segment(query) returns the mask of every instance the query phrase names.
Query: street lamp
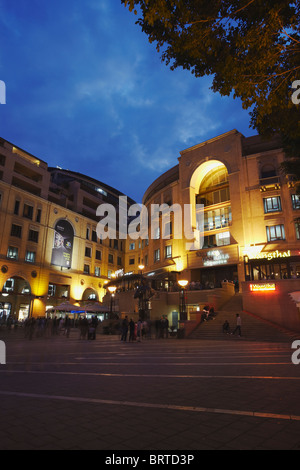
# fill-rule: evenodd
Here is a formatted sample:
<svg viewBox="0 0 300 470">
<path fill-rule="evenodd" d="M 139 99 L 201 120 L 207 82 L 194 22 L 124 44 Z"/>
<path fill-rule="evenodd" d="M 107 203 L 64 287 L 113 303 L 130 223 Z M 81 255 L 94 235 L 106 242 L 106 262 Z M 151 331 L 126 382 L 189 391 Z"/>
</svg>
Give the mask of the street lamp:
<svg viewBox="0 0 300 470">
<path fill-rule="evenodd" d="M 116 286 L 109 286 L 108 289 L 111 295 L 110 308 L 110 319 L 112 319 L 113 302 L 113 300 L 114 294 L 116 290 Z"/>
<path fill-rule="evenodd" d="M 186 321 L 187 319 L 186 305 L 185 298 L 185 287 L 187 286 L 188 282 L 188 280 L 179 280 L 178 283 L 181 288 L 180 295 L 180 303 L 179 307 L 180 317 L 180 321 Z"/>
<path fill-rule="evenodd" d="M 148 290 L 146 282 L 144 282 L 143 277 L 143 271 L 145 267 L 142 263 L 138 266 L 140 277 L 139 284 L 137 288 L 136 295 L 138 298 L 138 303 L 139 317 L 143 320 L 147 320 L 148 318 L 148 300 L 149 302 L 148 295 Z"/>
</svg>

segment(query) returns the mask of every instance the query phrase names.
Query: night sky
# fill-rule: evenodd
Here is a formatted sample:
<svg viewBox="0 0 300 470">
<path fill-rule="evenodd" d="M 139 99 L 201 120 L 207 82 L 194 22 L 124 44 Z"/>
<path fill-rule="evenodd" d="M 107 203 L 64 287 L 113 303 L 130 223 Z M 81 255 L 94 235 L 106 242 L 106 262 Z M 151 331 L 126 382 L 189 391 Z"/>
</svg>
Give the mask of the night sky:
<svg viewBox="0 0 300 470">
<path fill-rule="evenodd" d="M 162 173 L 177 164 L 180 151 L 235 128 L 247 136 L 256 134 L 249 126 L 249 113 L 243 109 L 240 101 L 214 94 L 210 89 L 211 78 L 196 79 L 190 72 L 181 70 L 172 71 L 162 62 L 154 44 L 150 44 L 147 37 L 135 23 L 137 18 L 124 7 L 119 0 L 0 0 L 0 79 L 6 83 L 6 105 L 0 105 L 0 136 L 47 162 L 51 166 L 57 166 L 86 174 L 115 187 L 140 203 L 148 186 Z"/>
</svg>

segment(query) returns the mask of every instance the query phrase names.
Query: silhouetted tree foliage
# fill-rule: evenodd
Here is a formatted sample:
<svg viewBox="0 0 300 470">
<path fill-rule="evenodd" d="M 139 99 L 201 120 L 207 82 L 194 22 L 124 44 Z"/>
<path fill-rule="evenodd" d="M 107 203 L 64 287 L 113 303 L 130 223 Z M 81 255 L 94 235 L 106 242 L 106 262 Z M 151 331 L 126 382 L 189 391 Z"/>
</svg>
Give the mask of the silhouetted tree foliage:
<svg viewBox="0 0 300 470">
<path fill-rule="evenodd" d="M 147 35 L 151 43 L 155 43 L 163 61 L 173 70 L 179 67 L 191 71 L 196 77 L 213 76 L 212 90 L 224 96 L 232 95 L 240 98 L 244 109 L 249 109 L 251 127 L 267 138 L 276 134 L 281 135 L 283 144 L 288 156 L 297 159 L 296 163 L 291 161 L 293 171 L 297 171 L 300 180 L 299 160 L 300 156 L 300 105 L 293 104 L 292 99 L 293 92 L 292 83 L 300 78 L 300 0 L 294 2 L 281 0 L 121 0 L 121 2 L 138 16 L 137 23 Z"/>
</svg>

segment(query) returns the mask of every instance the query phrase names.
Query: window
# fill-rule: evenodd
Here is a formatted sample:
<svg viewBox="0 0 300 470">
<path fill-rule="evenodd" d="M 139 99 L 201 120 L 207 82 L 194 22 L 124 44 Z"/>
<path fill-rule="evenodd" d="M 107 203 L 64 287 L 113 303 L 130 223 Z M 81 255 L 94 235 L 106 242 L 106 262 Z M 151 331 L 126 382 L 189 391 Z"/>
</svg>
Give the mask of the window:
<svg viewBox="0 0 300 470">
<path fill-rule="evenodd" d="M 114 258 L 113 254 L 109 254 L 108 257 L 108 262 L 111 264 L 115 263 L 114 262 Z"/>
<path fill-rule="evenodd" d="M 41 216 L 42 210 L 40 209 L 37 210 L 36 222 L 39 223 L 41 222 Z"/>
<path fill-rule="evenodd" d="M 199 193 L 196 198 L 196 204 L 203 204 L 205 207 L 221 203 L 230 201 L 230 194 L 228 174 L 227 169 L 223 166 L 210 171 L 202 180 L 201 185 L 199 189 Z"/>
<path fill-rule="evenodd" d="M 13 224 L 12 225 L 11 232 L 11 236 L 19 238 L 23 237 L 22 236 L 22 226 L 17 225 Z"/>
<path fill-rule="evenodd" d="M 267 238 L 268 242 L 270 242 L 278 240 L 285 240 L 285 234 L 284 225 L 277 225 L 275 226 L 271 226 L 266 228 L 267 232 Z"/>
<path fill-rule="evenodd" d="M 23 217 L 27 218 L 31 220 L 32 220 L 33 216 L 33 207 L 27 204 L 24 204 L 23 213 Z"/>
<path fill-rule="evenodd" d="M 159 226 L 155 228 L 154 233 L 154 239 L 160 239 L 160 228 Z"/>
<path fill-rule="evenodd" d="M 165 258 L 172 258 L 172 246 L 170 245 L 168 246 L 166 246 L 165 249 Z"/>
<path fill-rule="evenodd" d="M 173 228 L 172 221 L 168 222 L 164 225 L 164 233 L 163 235 L 164 239 L 170 239 L 172 236 L 173 232 Z"/>
<path fill-rule="evenodd" d="M 265 213 L 269 213 L 281 211 L 282 210 L 281 203 L 281 198 L 278 196 L 274 197 L 264 198 L 264 209 Z"/>
<path fill-rule="evenodd" d="M 129 265 L 134 265 L 135 263 L 135 259 L 134 258 L 130 258 L 129 261 Z"/>
<path fill-rule="evenodd" d="M 118 266 L 122 266 L 122 258 L 121 257 L 117 257 L 117 264 Z"/>
<path fill-rule="evenodd" d="M 85 250 L 85 257 L 87 257 L 91 258 L 91 251 L 92 251 L 90 247 L 86 247 Z"/>
<path fill-rule="evenodd" d="M 277 172 L 274 166 L 270 164 L 267 164 L 263 166 L 261 170 L 261 177 L 262 179 L 277 176 Z"/>
<path fill-rule="evenodd" d="M 154 262 L 158 262 L 160 259 L 160 249 L 158 249 L 154 251 Z"/>
<path fill-rule="evenodd" d="M 96 251 L 95 257 L 97 261 L 98 259 L 100 262 L 102 258 L 102 254 L 101 251 L 97 250 Z"/>
<path fill-rule="evenodd" d="M 93 242 L 97 242 L 97 232 L 94 230 L 92 230 L 92 240 Z"/>
<path fill-rule="evenodd" d="M 15 201 L 14 214 L 15 215 L 19 215 L 20 202 L 21 201 L 17 200 Z"/>
<path fill-rule="evenodd" d="M 18 258 L 18 248 L 14 247 L 8 247 L 7 258 L 17 260 Z"/>
<path fill-rule="evenodd" d="M 56 292 L 56 285 L 52 284 L 49 284 L 48 289 L 48 296 L 50 297 L 54 297 Z"/>
<path fill-rule="evenodd" d="M 296 232 L 296 236 L 299 241 L 300 239 L 300 220 L 297 220 L 295 223 Z"/>
<path fill-rule="evenodd" d="M 89 240 L 90 238 L 90 229 L 91 228 L 87 227 L 86 232 L 86 239 Z"/>
<path fill-rule="evenodd" d="M 101 273 L 100 267 L 95 267 L 95 275 L 96 277 L 100 277 Z"/>
<path fill-rule="evenodd" d="M 230 206 L 220 209 L 212 210 L 204 212 L 204 230 L 206 231 L 215 230 L 227 227 L 231 225 L 232 221 L 232 217 L 231 206 Z M 200 229 L 199 225 L 197 228 Z"/>
<path fill-rule="evenodd" d="M 84 274 L 89 275 L 90 273 L 90 266 L 86 264 L 84 264 Z"/>
<path fill-rule="evenodd" d="M 293 195 L 291 196 L 292 198 L 292 205 L 294 210 L 296 210 L 300 209 L 300 195 Z"/>
<path fill-rule="evenodd" d="M 35 263 L 36 255 L 36 253 L 32 251 L 26 251 L 25 258 L 25 262 L 31 263 Z"/>
<path fill-rule="evenodd" d="M 218 234 L 205 236 L 204 239 L 203 248 L 210 248 L 214 247 L 230 245 L 230 240 L 231 242 L 230 236 L 230 232 L 223 232 Z"/>
<path fill-rule="evenodd" d="M 38 243 L 39 233 L 38 231 L 30 229 L 29 232 L 28 236 L 28 240 L 32 242 Z"/>
<path fill-rule="evenodd" d="M 135 243 L 131 243 L 129 246 L 129 250 L 135 250 Z"/>
</svg>

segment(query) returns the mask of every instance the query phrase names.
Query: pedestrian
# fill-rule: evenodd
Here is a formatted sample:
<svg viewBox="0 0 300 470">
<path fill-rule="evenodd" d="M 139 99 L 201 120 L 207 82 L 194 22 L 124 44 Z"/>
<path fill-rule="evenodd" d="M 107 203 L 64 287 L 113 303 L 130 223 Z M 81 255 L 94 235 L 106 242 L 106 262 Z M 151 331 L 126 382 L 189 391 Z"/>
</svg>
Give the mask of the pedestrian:
<svg viewBox="0 0 300 470">
<path fill-rule="evenodd" d="M 64 333 L 67 338 L 69 338 L 69 336 L 71 328 L 71 319 L 67 316 L 66 315 L 65 322 L 65 333 Z"/>
<path fill-rule="evenodd" d="M 128 320 L 128 316 L 125 316 L 125 317 L 122 322 L 121 331 L 121 341 L 127 342 L 128 328 L 129 324 Z"/>
<path fill-rule="evenodd" d="M 238 332 L 240 338 L 241 336 L 241 329 L 242 323 L 241 318 L 239 314 L 236 314 L 236 327 L 232 334 L 235 335 L 236 332 Z"/>
<path fill-rule="evenodd" d="M 135 337 L 135 324 L 132 318 L 131 317 L 129 324 L 129 342 L 134 341 Z"/>
<path fill-rule="evenodd" d="M 141 340 L 142 326 L 142 322 L 140 318 L 139 319 L 137 323 L 137 341 L 140 342 Z"/>
<path fill-rule="evenodd" d="M 229 334 L 230 332 L 230 326 L 228 320 L 226 320 L 223 325 L 223 333 Z"/>
</svg>

